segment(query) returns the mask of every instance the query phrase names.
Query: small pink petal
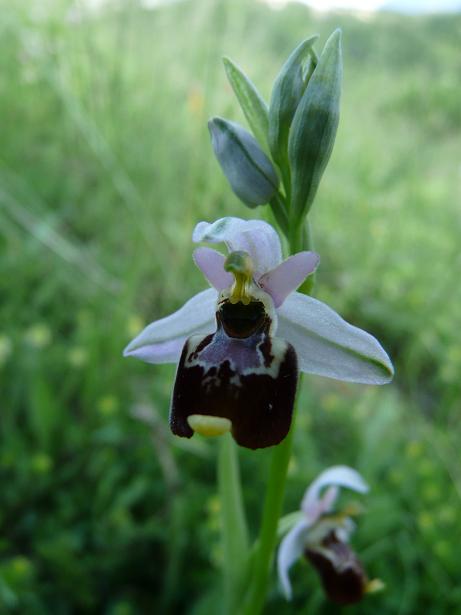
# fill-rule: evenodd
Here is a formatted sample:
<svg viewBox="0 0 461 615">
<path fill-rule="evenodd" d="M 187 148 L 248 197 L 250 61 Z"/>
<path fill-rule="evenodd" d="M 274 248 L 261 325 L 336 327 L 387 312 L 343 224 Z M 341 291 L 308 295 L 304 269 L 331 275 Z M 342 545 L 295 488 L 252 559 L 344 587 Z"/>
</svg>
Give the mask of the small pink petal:
<svg viewBox="0 0 461 615">
<path fill-rule="evenodd" d="M 316 253 L 311 251 L 298 253 L 290 257 L 260 278 L 258 282 L 262 289 L 272 296 L 276 309 L 282 305 L 287 296 L 298 288 L 305 278 L 315 270 L 319 263 L 321 257 Z"/>
<path fill-rule="evenodd" d="M 223 290 L 231 286 L 233 282 L 233 277 L 231 273 L 225 271 L 224 266 L 226 256 L 208 247 L 199 247 L 194 251 L 193 256 L 194 262 L 201 271 L 212 286 L 219 291 Z"/>
<path fill-rule="evenodd" d="M 336 500 L 339 490 L 337 486 L 331 486 L 325 491 L 324 495 L 315 501 L 310 502 L 309 504 L 304 506 L 303 510 L 306 516 L 307 521 L 311 524 L 314 524 L 321 516 L 330 511 L 332 506 Z"/>
<path fill-rule="evenodd" d="M 323 495 L 320 499 L 321 507 L 321 515 L 330 511 L 338 496 L 339 492 L 339 487 L 335 485 L 327 488 Z"/>
</svg>

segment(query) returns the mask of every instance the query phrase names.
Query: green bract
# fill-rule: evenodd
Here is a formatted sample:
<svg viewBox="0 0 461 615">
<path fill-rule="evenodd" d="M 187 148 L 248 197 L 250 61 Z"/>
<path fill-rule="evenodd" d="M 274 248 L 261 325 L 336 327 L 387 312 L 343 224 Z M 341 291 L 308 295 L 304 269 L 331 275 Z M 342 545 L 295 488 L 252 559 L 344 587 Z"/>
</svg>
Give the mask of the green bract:
<svg viewBox="0 0 461 615">
<path fill-rule="evenodd" d="M 315 196 L 319 183 L 332 151 L 339 119 L 339 106 L 342 71 L 341 48 L 341 32 L 337 29 L 328 40 L 296 110 L 290 130 L 288 145 L 288 154 L 291 171 L 291 199 L 292 219 L 295 224 L 299 224 L 309 209 Z"/>
<path fill-rule="evenodd" d="M 290 127 L 292 120 L 307 84 L 304 72 L 306 61 L 310 56 L 315 68 L 315 57 L 312 46 L 318 37 L 312 36 L 301 43 L 292 53 L 282 68 L 273 86 L 269 115 L 269 133 L 268 137 L 270 149 L 274 160 L 281 165 L 285 165 Z"/>
<path fill-rule="evenodd" d="M 214 118 L 208 122 L 214 152 L 233 191 L 247 206 L 252 207 L 268 203 L 276 193 L 279 181 L 275 170 L 270 160 L 264 153 L 255 138 L 237 123 L 220 118 Z"/>
</svg>

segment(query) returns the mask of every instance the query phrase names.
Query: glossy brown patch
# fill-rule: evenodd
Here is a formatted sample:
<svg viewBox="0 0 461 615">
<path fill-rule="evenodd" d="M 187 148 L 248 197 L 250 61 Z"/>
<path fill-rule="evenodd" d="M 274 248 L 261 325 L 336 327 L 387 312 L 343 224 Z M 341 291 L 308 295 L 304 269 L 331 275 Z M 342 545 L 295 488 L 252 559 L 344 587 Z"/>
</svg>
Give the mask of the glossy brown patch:
<svg viewBox="0 0 461 615">
<path fill-rule="evenodd" d="M 363 597 L 367 581 L 367 577 L 362 565 L 349 545 L 338 540 L 333 531 L 322 542 L 322 547 L 328 554 L 316 549 L 306 549 L 305 555 L 318 572 L 325 592 L 329 599 L 337 604 L 345 605 L 359 602 Z"/>
<path fill-rule="evenodd" d="M 271 338 L 264 332 L 260 332 L 249 338 L 235 340 L 229 337 L 222 326 L 218 326 L 218 332 L 202 338 L 195 336 L 186 342 L 178 367 L 170 411 L 170 425 L 174 434 L 189 438 L 194 434 L 187 421 L 187 417 L 194 413 L 228 418 L 232 423 L 232 435 L 239 445 L 254 449 L 271 446 L 279 443 L 287 434 L 290 428 L 298 374 L 296 354 L 292 346 L 283 340 Z M 213 362 L 213 357 L 219 358 Z"/>
</svg>

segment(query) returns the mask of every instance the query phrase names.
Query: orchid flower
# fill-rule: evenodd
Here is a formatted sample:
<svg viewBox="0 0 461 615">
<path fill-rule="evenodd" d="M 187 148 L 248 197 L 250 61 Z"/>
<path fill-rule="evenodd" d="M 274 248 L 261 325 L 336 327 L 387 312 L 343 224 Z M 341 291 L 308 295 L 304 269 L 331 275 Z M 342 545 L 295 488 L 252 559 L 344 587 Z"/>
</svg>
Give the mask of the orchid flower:
<svg viewBox="0 0 461 615">
<path fill-rule="evenodd" d="M 136 357 L 150 363 L 179 363 L 170 411 L 170 425 L 174 434 L 190 438 L 195 431 L 207 435 L 216 435 L 230 430 L 237 444 L 254 449 L 278 444 L 289 432 L 299 370 L 351 382 L 381 384 L 391 381 L 393 368 L 388 356 L 376 339 L 367 333 L 349 324 L 323 302 L 295 291 L 316 268 L 320 260 L 315 252 L 301 252 L 283 260 L 280 239 L 272 226 L 263 221 L 225 217 L 213 223 L 201 222 L 195 227 L 192 238 L 194 242 L 224 243 L 229 252 L 228 256 L 208 247 L 198 247 L 192 257 L 212 287 L 190 298 L 178 311 L 147 326 L 125 349 L 124 355 Z"/>
<path fill-rule="evenodd" d="M 348 544 L 349 537 L 355 527 L 347 511 L 333 513 L 332 509 L 339 494 L 339 488 L 344 487 L 360 493 L 367 493 L 368 487 L 358 472 L 346 466 L 334 466 L 322 472 L 307 490 L 301 503 L 301 518 L 284 537 L 279 548 L 277 558 L 278 576 L 286 598 L 291 599 L 292 591 L 288 573 L 291 566 L 303 555 L 310 561 L 319 574 L 326 594 L 334 602 L 341 604 L 349 604 L 359 601 L 366 592 L 376 591 L 383 587 L 380 580 L 368 581 L 367 577 L 362 565 Z"/>
</svg>

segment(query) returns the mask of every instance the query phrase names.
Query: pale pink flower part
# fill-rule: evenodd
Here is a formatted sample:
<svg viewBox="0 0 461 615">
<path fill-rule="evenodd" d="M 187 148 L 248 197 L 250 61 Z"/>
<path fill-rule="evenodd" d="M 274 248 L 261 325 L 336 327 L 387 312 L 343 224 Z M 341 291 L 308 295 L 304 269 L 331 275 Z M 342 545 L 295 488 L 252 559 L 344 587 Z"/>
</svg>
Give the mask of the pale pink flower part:
<svg viewBox="0 0 461 615">
<path fill-rule="evenodd" d="M 254 283 L 272 299 L 278 321 L 274 334 L 290 343 L 295 349 L 301 371 L 346 381 L 370 384 L 384 384 L 392 379 L 394 371 L 388 355 L 373 336 L 343 320 L 336 312 L 319 300 L 296 291 L 305 278 L 315 271 L 320 259 L 316 253 L 304 251 L 294 255 L 283 261 L 280 239 L 272 226 L 261 220 L 245 220 L 227 216 L 213 223 L 201 222 L 196 225 L 193 234 L 193 242 L 224 243 L 229 251 L 245 251 L 250 255 L 254 266 Z M 233 276 L 224 270 L 225 255 L 207 246 L 195 249 L 194 260 L 212 287 L 196 295 L 176 312 L 149 325 L 127 345 L 124 356 L 133 356 L 150 363 L 178 362 L 185 342 L 192 335 L 213 333 L 216 329 L 215 315 L 219 293 L 233 284 Z"/>
</svg>

